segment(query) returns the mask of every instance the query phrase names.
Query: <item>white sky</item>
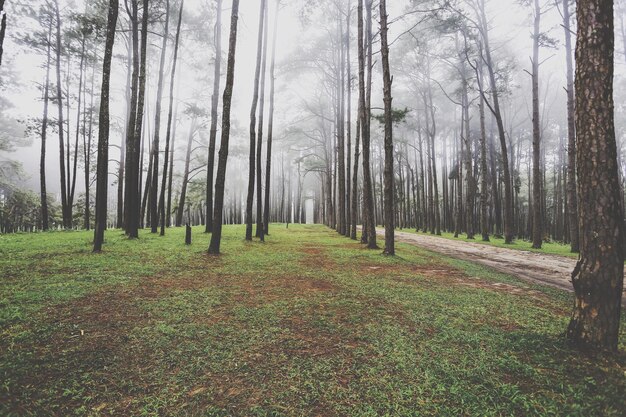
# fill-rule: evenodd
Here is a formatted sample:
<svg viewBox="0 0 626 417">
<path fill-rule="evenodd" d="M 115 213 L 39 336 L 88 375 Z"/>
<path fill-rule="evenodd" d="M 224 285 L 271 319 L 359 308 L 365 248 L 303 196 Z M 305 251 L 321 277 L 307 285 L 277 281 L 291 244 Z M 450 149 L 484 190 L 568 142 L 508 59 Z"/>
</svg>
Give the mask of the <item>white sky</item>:
<svg viewBox="0 0 626 417">
<path fill-rule="evenodd" d="M 238 32 L 233 110 L 233 123 L 242 127 L 234 132 L 234 141 L 245 142 L 255 68 L 259 0 L 241 0 Z M 530 66 L 528 57 L 531 51 L 529 10 L 521 8 L 515 0 L 492 0 L 489 6 L 489 16 L 492 22 L 492 39 L 494 47 L 502 48 L 517 59 L 517 72 L 521 73 Z M 9 41 L 6 47 L 5 62 L 17 71 L 23 84 L 21 91 L 10 93 L 9 98 L 15 106 L 12 113 L 20 117 L 29 116 L 40 117 L 42 108 L 34 83 L 43 81 L 42 57 L 33 54 Z M 320 33 L 318 26 L 304 29 L 297 14 L 302 0 L 282 0 L 286 7 L 280 12 L 277 57 L 278 63 L 287 61 L 293 53 L 309 43 L 312 36 Z M 285 102 L 288 97 L 302 96 L 315 90 L 316 86 L 298 82 L 297 78 L 289 86 L 277 79 L 277 122 L 279 126 L 290 122 L 284 119 L 293 114 L 294 101 Z M 198 104 L 209 110 L 213 68 L 206 68 L 206 72 L 211 75 L 205 85 L 196 83 L 183 62 L 180 68 L 182 76 L 180 83 L 180 99 L 184 101 L 199 99 Z M 30 177 L 25 179 L 28 187 L 38 189 L 38 170 L 39 140 L 35 139 L 30 147 L 22 148 L 8 156 L 24 163 Z M 542 67 L 543 76 L 549 75 L 552 89 L 563 83 L 564 59 L 561 49 L 557 51 L 542 51 L 545 57 L 554 54 Z M 124 114 L 124 103 L 125 69 L 117 60 L 112 88 L 112 112 L 120 117 Z M 58 189 L 58 141 L 50 134 L 47 153 L 49 191 L 53 192 Z M 563 34 L 558 13 L 553 10 L 543 17 L 542 30 L 552 28 L 552 35 L 561 41 Z M 410 0 L 388 0 L 390 22 L 400 16 Z M 224 0 L 223 23 L 223 50 L 227 50 L 230 15 L 230 0 Z M 390 39 L 393 39 L 414 21 L 412 17 L 393 23 L 390 29 Z M 185 7 L 189 13 L 197 11 L 201 4 L 212 0 L 186 0 Z M 205 45 L 205 49 L 192 52 L 212 56 L 213 52 L 212 45 Z M 117 53 L 124 54 L 124 42 L 118 36 L 116 48 Z M 9 18 L 8 35 L 12 35 L 11 5 L 10 1 L 7 5 Z M 617 71 L 623 71 L 622 56 L 616 54 Z M 150 109 L 154 108 L 154 87 L 149 91 Z M 186 133 L 184 125 L 178 129 L 179 144 Z M 273 16 L 274 0 L 269 0 L 271 20 Z M 82 10 L 83 0 L 74 0 L 78 5 L 77 10 Z M 374 78 L 374 88 L 380 85 L 380 80 Z M 400 59 L 391 48 L 392 59 Z M 176 18 L 172 17 L 171 25 L 173 33 Z M 158 67 L 151 67 L 151 72 L 156 75 Z M 153 35 L 151 43 L 161 42 Z M 169 88 L 169 79 L 166 78 L 165 91 Z M 55 108 L 51 106 L 51 114 L 55 115 Z M 356 52 L 352 51 L 352 56 L 356 61 Z M 222 68 L 224 73 L 226 64 L 223 60 Z M 168 107 L 164 104 L 164 118 Z M 120 140 L 112 137 L 112 144 Z M 117 151 L 112 150 L 112 159 Z M 62 4 L 72 0 L 61 0 Z M 82 189 L 80 180 L 77 188 Z M 153 114 L 149 123 L 153 123 Z M 272 25 L 270 21 L 270 37 Z"/>
</svg>

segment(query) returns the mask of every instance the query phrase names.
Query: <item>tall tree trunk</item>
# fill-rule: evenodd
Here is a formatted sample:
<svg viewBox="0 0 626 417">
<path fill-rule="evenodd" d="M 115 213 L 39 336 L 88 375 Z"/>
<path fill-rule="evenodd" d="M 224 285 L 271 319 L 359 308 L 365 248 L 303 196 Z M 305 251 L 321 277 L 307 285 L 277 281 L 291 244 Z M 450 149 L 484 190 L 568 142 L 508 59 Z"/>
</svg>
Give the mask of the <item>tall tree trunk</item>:
<svg viewBox="0 0 626 417">
<path fill-rule="evenodd" d="M 227 73 L 226 84 L 223 97 L 222 125 L 221 142 L 218 159 L 218 165 L 215 188 L 214 226 L 208 251 L 211 254 L 219 254 L 220 250 L 225 183 L 228 154 L 230 127 L 230 114 L 234 81 L 235 59 L 237 32 L 237 25 L 239 4 L 239 0 L 233 0 L 230 29 L 229 50 L 227 65 Z"/>
<path fill-rule="evenodd" d="M 394 157 L 392 107 L 392 97 L 391 92 L 392 78 L 390 73 L 388 40 L 387 35 L 388 31 L 387 22 L 386 0 L 380 0 L 379 11 L 380 9 L 380 24 L 381 50 L 383 74 L 384 116 L 384 153 L 385 157 L 384 170 L 384 213 L 385 235 L 385 246 L 384 253 L 387 255 L 395 255 L 395 226 L 394 215 L 395 211 L 394 190 L 394 174 L 393 167 Z"/>
<path fill-rule="evenodd" d="M 346 138 L 347 142 L 346 147 L 346 217 L 345 237 L 351 237 L 352 223 L 356 226 L 356 222 L 352 218 L 351 172 L 351 100 L 351 80 L 350 35 L 351 13 L 352 15 L 351 4 L 351 0 L 348 0 L 346 18 L 346 32 L 344 42 L 345 42 L 346 58 L 346 76 L 347 107 Z"/>
<path fill-rule="evenodd" d="M 215 49 L 215 57 L 214 72 L 213 89 L 211 103 L 211 119 L 209 143 L 207 169 L 206 198 L 206 215 L 205 232 L 208 233 L 212 232 L 213 224 L 213 187 L 215 152 L 217 132 L 218 114 L 219 95 L 221 72 L 221 39 L 222 25 L 221 21 L 222 7 L 222 0 L 217 0 L 217 4 L 214 45 Z"/>
<path fill-rule="evenodd" d="M 280 0 L 277 0 L 274 20 L 271 63 L 270 66 L 270 100 L 267 142 L 266 168 L 265 187 L 265 195 L 263 221 L 265 235 L 269 233 L 270 211 L 270 197 L 271 175 L 272 144 L 273 138 L 274 105 L 275 99 L 275 60 L 276 50 L 277 28 L 278 16 L 280 4 Z"/>
<path fill-rule="evenodd" d="M 624 258 L 623 209 L 621 201 L 614 124 L 613 83 L 614 69 L 614 29 L 612 0 L 579 0 L 577 4 L 576 89 L 576 145 L 577 151 L 579 227 L 581 234 L 580 257 L 571 277 L 575 292 L 575 305 L 567 332 L 567 337 L 579 346 L 593 349 L 617 351 L 619 333 L 621 302 L 623 286 Z"/>
<path fill-rule="evenodd" d="M 539 114 L 539 49 L 540 23 L 541 11 L 538 0 L 534 0 L 534 18 L 532 72 L 532 112 L 533 138 L 532 142 L 533 154 L 533 225 L 532 248 L 536 249 L 540 249 L 542 245 L 543 235 L 542 190 L 541 182 L 542 176 L 540 164 L 541 148 L 541 136 Z"/>
<path fill-rule="evenodd" d="M 129 129 L 128 122 L 130 119 L 131 112 L 134 105 L 131 101 L 131 87 L 133 67 L 133 58 L 132 39 L 133 35 L 132 30 L 132 21 L 130 24 L 130 30 L 127 43 L 127 76 L 125 92 L 126 104 L 126 113 L 127 121 L 124 134 L 121 139 L 122 142 L 120 148 L 120 160 L 118 168 L 117 204 L 117 224 L 118 228 L 124 228 L 124 186 L 126 159 L 126 154 L 127 140 Z"/>
<path fill-rule="evenodd" d="M 69 190 L 68 203 L 69 207 L 73 207 L 77 175 L 78 155 L 78 147 L 80 135 L 80 120 L 82 100 L 82 95 L 84 80 L 85 47 L 86 41 L 84 34 L 81 41 L 81 49 L 79 69 L 79 85 L 77 93 L 78 100 L 77 101 L 77 110 L 76 127 L 74 149 L 72 173 L 72 178 L 68 190 Z M 69 93 L 68 95 L 68 105 L 69 103 Z M 68 128 L 68 137 L 69 135 L 69 126 Z M 69 119 L 68 121 L 68 127 L 69 125 Z"/>
<path fill-rule="evenodd" d="M 489 105 L 490 110 L 493 114 L 496 120 L 500 142 L 505 196 L 504 203 L 504 233 L 505 243 L 509 244 L 513 242 L 514 234 L 513 201 L 513 195 L 510 168 L 504 124 L 499 102 L 499 96 L 494 65 L 491 54 L 488 23 L 485 10 L 484 0 L 480 0 L 480 10 L 481 32 L 485 54 L 484 58 L 487 68 L 490 81 L 492 99 L 493 103 Z"/>
<path fill-rule="evenodd" d="M 377 249 L 374 212 L 374 201 L 372 185 L 370 154 L 370 120 L 371 108 L 370 110 L 372 59 L 372 37 L 371 24 L 372 0 L 365 0 L 366 14 L 366 40 L 364 40 L 363 31 L 363 8 L 361 0 L 359 0 L 358 13 L 359 65 L 359 85 L 361 101 L 360 106 L 360 115 L 363 152 L 363 194 L 364 216 L 364 229 L 367 239 L 368 248 L 373 249 Z M 364 69 L 365 65 L 365 49 L 367 49 L 367 62 L 368 70 L 367 89 L 365 85 Z M 364 48 L 364 42 L 366 42 L 366 48 Z"/>
<path fill-rule="evenodd" d="M 253 97 L 250 114 L 250 143 L 248 188 L 246 210 L 246 240 L 252 240 L 252 229 L 254 196 L 255 186 L 255 164 L 256 160 L 255 156 L 256 136 L 256 118 L 259 95 L 259 84 L 261 68 L 261 62 L 263 46 L 263 37 L 265 20 L 266 6 L 266 0 L 261 0 L 259 15 L 259 25 L 257 39 L 257 53 Z"/>
<path fill-rule="evenodd" d="M 262 150 L 265 104 L 265 88 L 266 80 L 267 58 L 268 28 L 268 11 L 266 2 L 265 15 L 265 21 L 263 35 L 263 44 L 262 59 L 261 74 L 259 115 L 258 122 L 258 131 L 256 145 L 256 185 L 257 189 L 256 198 L 256 218 L 257 222 L 255 235 L 263 242 L 264 238 L 263 213 L 262 169 Z"/>
<path fill-rule="evenodd" d="M 58 112 L 59 155 L 60 169 L 61 197 L 63 225 L 66 229 L 71 227 L 71 207 L 68 214 L 67 184 L 66 179 L 65 152 L 64 136 L 63 97 L 61 78 L 61 21 L 58 0 L 55 0 L 56 32 L 56 88 Z"/>
<path fill-rule="evenodd" d="M 40 165 L 40 194 L 42 225 L 42 229 L 46 232 L 49 228 L 49 218 L 46 185 L 46 162 L 45 158 L 46 154 L 46 146 L 48 119 L 49 96 L 50 84 L 51 49 L 52 35 L 52 19 L 50 19 L 47 40 L 48 41 L 47 48 L 46 78 L 44 88 L 44 105 L 42 121 L 41 140 Z M 3 4 L 5 0 L 0 0 Z"/>
<path fill-rule="evenodd" d="M 337 88 L 337 162 L 336 166 L 337 172 L 337 200 L 336 229 L 341 235 L 345 235 L 346 227 L 346 177 L 345 154 L 345 127 L 344 123 L 345 103 L 345 82 L 344 59 L 344 46 L 342 24 L 342 17 L 343 11 L 340 7 L 339 12 L 338 25 L 337 29 L 338 35 Z"/>
<path fill-rule="evenodd" d="M 567 156 L 568 154 L 567 177 L 567 190 L 569 235 L 571 248 L 571 252 L 575 253 L 579 252 L 579 241 L 578 214 L 576 192 L 576 136 L 575 113 L 574 83 L 572 53 L 572 46 L 570 24 L 570 13 L 569 4 L 570 0 L 563 0 L 563 24 L 565 39 L 566 67 L 567 93 L 567 115 L 568 135 Z"/>
<path fill-rule="evenodd" d="M 480 135 L 480 153 L 481 175 L 480 199 L 481 209 L 481 229 L 482 241 L 486 242 L 490 240 L 489 235 L 488 212 L 488 177 L 487 154 L 486 138 L 485 115 L 485 104 L 483 98 L 483 66 L 482 61 L 476 63 L 479 92 L 481 96 L 479 100 Z M 480 54 L 482 55 L 482 50 Z"/>
<path fill-rule="evenodd" d="M 174 47 L 174 53 L 170 80 L 169 105 L 167 124 L 163 171 L 159 200 L 160 224 L 161 228 L 160 233 L 162 237 L 165 233 L 166 222 L 165 201 L 165 191 L 167 187 L 168 171 L 168 166 L 169 166 L 171 134 L 173 114 L 174 88 L 179 45 L 182 20 L 184 4 L 184 0 L 181 0 Z M 169 211 L 167 215 L 169 218 Z"/>
<path fill-rule="evenodd" d="M 169 23 L 170 5 L 169 0 L 166 0 L 165 24 L 164 28 L 157 86 L 157 91 L 155 115 L 154 133 L 152 145 L 152 164 L 151 189 L 149 201 L 150 219 L 151 233 L 157 233 L 159 224 L 158 205 L 158 201 L 157 197 L 159 177 L 158 173 L 159 169 L 160 125 L 161 117 L 163 82 L 165 66 L 165 60 L 167 48 L 167 42 L 169 35 Z"/>
<path fill-rule="evenodd" d="M 361 134 L 360 120 L 357 116 L 354 152 L 354 163 L 352 175 L 352 186 L 351 209 L 351 223 L 350 238 L 356 241 L 357 237 L 358 208 L 358 180 L 359 150 L 359 142 Z"/>
<path fill-rule="evenodd" d="M 109 126 L 109 89 L 112 59 L 119 5 L 118 0 L 110 0 L 109 6 L 106 41 L 103 65 L 103 73 L 99 122 L 98 154 L 97 167 L 96 215 L 93 252 L 101 252 L 104 237 L 104 231 L 106 227 L 107 215 L 108 167 L 108 148 Z"/>
<path fill-rule="evenodd" d="M 135 166 L 135 162 L 136 158 L 135 154 L 139 152 L 138 146 L 135 142 L 135 129 L 137 117 L 137 106 L 139 75 L 139 41 L 138 18 L 138 0 L 131 0 L 131 10 L 129 14 L 130 26 L 130 34 L 132 46 L 132 64 L 131 91 L 129 107 L 130 108 L 126 130 L 126 140 L 125 167 L 126 171 L 124 179 L 124 200 L 123 223 L 126 234 L 129 235 L 132 227 L 136 229 L 134 215 L 134 207 L 131 207 L 131 199 L 135 205 L 138 197 L 132 195 L 138 193 L 138 173 Z"/>
</svg>

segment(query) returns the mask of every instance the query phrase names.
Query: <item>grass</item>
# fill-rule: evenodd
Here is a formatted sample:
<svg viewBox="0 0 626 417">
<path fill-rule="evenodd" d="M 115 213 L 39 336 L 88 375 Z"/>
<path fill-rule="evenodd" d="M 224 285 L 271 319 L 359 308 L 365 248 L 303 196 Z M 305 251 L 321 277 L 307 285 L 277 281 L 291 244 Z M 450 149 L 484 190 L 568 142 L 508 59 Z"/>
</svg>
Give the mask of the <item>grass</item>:
<svg viewBox="0 0 626 417">
<path fill-rule="evenodd" d="M 454 233 L 446 232 L 441 231 L 441 235 L 433 235 L 427 232 L 419 231 L 419 232 L 412 229 L 397 229 L 398 231 L 430 236 L 476 243 L 504 248 L 536 252 L 576 258 L 578 257 L 578 253 L 572 253 L 570 245 L 557 242 L 543 242 L 541 250 L 532 248 L 532 242 L 516 238 L 512 244 L 506 244 L 503 237 L 501 238 L 490 236 L 490 241 L 487 242 L 483 241 L 480 233 L 476 233 L 474 239 L 467 239 L 465 232 L 458 237 L 454 237 Z"/>
<path fill-rule="evenodd" d="M 626 408 L 626 338 L 623 330 L 619 354 L 615 357 L 584 355 L 569 347 L 563 337 L 571 305 L 569 294 L 528 284 L 470 263 L 445 258 L 409 245 L 398 245 L 398 257 L 385 257 L 320 226 L 273 225 L 265 244 L 245 242 L 243 226 L 226 226 L 221 257 L 207 256 L 208 236 L 195 227 L 193 245 L 184 246 L 184 229 L 171 229 L 164 238 L 142 232 L 139 240 L 129 241 L 117 230 L 107 232 L 104 254 L 90 254 L 91 232 L 62 232 L 0 236 L 0 415 L 71 415 L 341 416 L 498 416 L 507 415 L 620 416 Z"/>
</svg>

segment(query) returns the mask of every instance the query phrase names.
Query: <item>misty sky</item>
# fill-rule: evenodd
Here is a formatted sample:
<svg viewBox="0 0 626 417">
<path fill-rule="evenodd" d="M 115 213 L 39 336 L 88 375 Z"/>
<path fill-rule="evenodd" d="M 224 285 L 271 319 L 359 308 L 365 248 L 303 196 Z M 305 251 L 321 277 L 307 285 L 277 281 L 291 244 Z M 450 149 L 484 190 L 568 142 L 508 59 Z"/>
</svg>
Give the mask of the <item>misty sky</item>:
<svg viewBox="0 0 626 417">
<path fill-rule="evenodd" d="M 315 77 L 299 74 L 297 69 L 288 74 L 282 69 L 296 53 L 307 47 L 312 40 L 324 36 L 324 25 L 332 23 L 314 21 L 306 28 L 300 19 L 301 1 L 285 1 L 279 17 L 277 49 L 277 88 L 276 135 L 279 141 L 283 130 L 299 119 L 299 103 L 319 88 L 315 83 Z M 244 147 L 247 140 L 247 124 L 253 84 L 256 52 L 259 0 L 241 0 L 233 107 L 234 143 Z M 530 82 L 523 70 L 530 69 L 531 40 L 530 35 L 530 10 L 522 7 L 514 0 L 490 1 L 488 14 L 491 20 L 493 46 L 497 53 L 513 57 L 516 63 L 515 76 L 519 83 Z M 17 73 L 22 84 L 19 89 L 5 93 L 15 106 L 9 113 L 18 118 L 41 117 L 42 103 L 35 85 L 43 81 L 44 73 L 42 66 L 44 58 L 18 46 L 9 39 L 6 46 L 3 72 L 6 65 Z M 190 34 L 183 32 L 179 86 L 177 96 L 180 102 L 194 102 L 207 110 L 210 105 L 212 67 L 209 63 L 214 52 L 210 41 L 202 48 L 198 42 L 193 43 L 193 51 L 184 38 Z M 548 60 L 541 66 L 542 94 L 551 95 L 559 108 L 556 112 L 564 113 L 565 99 L 555 100 L 563 94 L 564 58 L 562 47 L 556 50 L 541 50 L 542 57 Z M 30 147 L 19 148 L 16 152 L 3 156 L 22 161 L 27 174 L 23 183 L 34 190 L 38 190 L 39 139 L 34 138 Z M 390 27 L 390 41 L 394 40 L 415 23 L 415 15 L 399 19 L 410 0 L 388 0 Z M 111 96 L 113 117 L 122 120 L 125 111 L 124 94 L 126 70 L 118 59 L 114 65 Z M 47 156 L 48 166 L 48 192 L 58 191 L 58 143 L 53 137 L 48 142 Z M 558 11 L 552 10 L 543 17 L 542 30 L 550 30 L 551 35 L 561 41 L 563 34 Z M 148 107 L 153 110 L 159 49 L 152 47 Z M 227 50 L 230 0 L 224 0 L 223 23 L 223 50 Z M 198 82 L 196 77 L 199 70 L 190 67 L 190 56 L 201 62 L 203 56 L 207 65 L 201 70 L 207 74 L 206 81 Z M 206 0 L 185 0 L 186 16 L 195 14 Z M 13 34 L 11 1 L 6 5 L 8 16 L 8 37 Z M 393 44 L 390 51 L 392 63 L 402 61 L 401 53 Z M 401 93 L 394 101 L 395 107 L 412 106 Z M 118 35 L 115 53 L 125 55 L 125 42 Z M 623 56 L 616 53 L 616 73 L 624 72 Z M 395 74 L 394 92 L 405 89 L 402 85 L 402 74 Z M 82 10 L 84 0 L 62 0 L 64 4 L 74 3 L 75 10 Z M 186 124 L 183 119 L 178 126 L 179 137 L 185 136 Z M 112 131 L 111 143 L 120 144 L 120 133 Z M 531 99 L 528 89 L 521 99 L 522 106 Z M 353 73 L 356 73 L 356 52 L 353 46 Z M 161 44 L 159 38 L 151 35 L 151 45 Z M 274 15 L 274 1 L 270 1 L 270 20 Z M 374 78 L 375 91 L 381 84 L 381 80 Z M 118 150 L 111 149 L 111 158 L 117 158 Z M 374 91 L 374 101 L 379 100 L 380 92 Z M 175 16 L 170 25 L 173 34 L 175 26 Z M 165 91 L 169 89 L 169 78 L 166 78 Z M 150 115 L 148 123 L 152 124 L 154 115 Z M 615 26 L 619 31 L 619 19 Z M 356 92 L 352 98 L 356 104 Z M 183 146 L 180 138 L 177 146 Z M 78 189 L 83 189 L 79 180 Z M 168 109 L 164 104 L 164 114 Z M 70 114 L 74 122 L 75 114 Z"/>
</svg>

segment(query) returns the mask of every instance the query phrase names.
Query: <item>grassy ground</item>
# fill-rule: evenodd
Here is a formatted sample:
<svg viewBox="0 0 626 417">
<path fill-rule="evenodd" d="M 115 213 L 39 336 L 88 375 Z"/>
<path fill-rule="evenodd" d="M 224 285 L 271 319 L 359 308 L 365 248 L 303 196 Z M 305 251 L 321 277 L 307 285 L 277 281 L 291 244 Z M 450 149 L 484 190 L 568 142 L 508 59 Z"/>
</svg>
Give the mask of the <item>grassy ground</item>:
<svg viewBox="0 0 626 417">
<path fill-rule="evenodd" d="M 192 247 L 183 245 L 184 230 L 175 228 L 162 238 L 143 232 L 139 241 L 127 241 L 119 231 L 107 231 L 106 252 L 97 256 L 90 253 L 91 232 L 69 232 L 0 236 L 0 415 L 57 415 L 356 416 L 415 416 L 508 415 L 619 416 L 626 410 L 626 334 L 622 333 L 621 353 L 616 358 L 592 357 L 571 350 L 562 338 L 570 307 L 570 296 L 556 290 L 532 286 L 472 264 L 446 259 L 411 246 L 399 245 L 397 258 L 386 258 L 321 226 L 275 226 L 266 244 L 244 242 L 242 227 L 226 227 L 221 258 L 205 255 L 209 237 L 196 228 Z"/>
<path fill-rule="evenodd" d="M 516 238 L 512 244 L 506 244 L 503 238 L 498 238 L 490 235 L 490 242 L 483 242 L 480 233 L 476 233 L 475 239 L 467 239 L 466 234 L 462 234 L 457 238 L 454 237 L 454 233 L 442 232 L 440 236 L 424 232 L 417 232 L 413 229 L 397 229 L 400 231 L 444 238 L 484 244 L 498 247 L 544 253 L 577 258 L 579 254 L 571 252 L 570 245 L 557 242 L 543 242 L 541 249 L 532 249 L 532 242 Z"/>
</svg>

